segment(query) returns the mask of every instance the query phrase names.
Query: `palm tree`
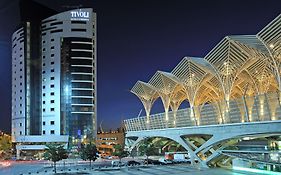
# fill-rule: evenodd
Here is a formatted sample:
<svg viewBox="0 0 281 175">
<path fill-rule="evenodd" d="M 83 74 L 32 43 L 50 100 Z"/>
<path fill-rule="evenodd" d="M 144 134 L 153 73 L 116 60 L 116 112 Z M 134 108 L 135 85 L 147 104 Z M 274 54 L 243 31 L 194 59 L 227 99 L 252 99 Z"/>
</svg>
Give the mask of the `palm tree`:
<svg viewBox="0 0 281 175">
<path fill-rule="evenodd" d="M 64 148 L 64 145 L 50 144 L 46 145 L 47 148 L 45 152 L 44 156 L 47 160 L 51 160 L 53 162 L 54 166 L 54 171 L 56 174 L 56 162 L 62 160 L 62 159 L 66 159 L 68 156 L 67 152 Z"/>
<path fill-rule="evenodd" d="M 90 168 L 91 166 L 91 161 L 94 161 L 99 157 L 97 148 L 96 147 L 94 143 L 93 145 L 90 141 L 90 143 L 82 147 L 81 152 L 81 154 L 80 155 L 83 160 L 90 160 Z"/>
</svg>

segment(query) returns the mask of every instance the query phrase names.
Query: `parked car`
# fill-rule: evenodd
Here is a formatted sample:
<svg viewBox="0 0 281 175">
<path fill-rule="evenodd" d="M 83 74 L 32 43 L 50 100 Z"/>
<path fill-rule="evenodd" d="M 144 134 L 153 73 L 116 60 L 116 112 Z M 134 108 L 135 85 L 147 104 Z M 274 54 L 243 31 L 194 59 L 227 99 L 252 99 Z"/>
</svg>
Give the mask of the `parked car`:
<svg viewBox="0 0 281 175">
<path fill-rule="evenodd" d="M 144 164 L 149 164 L 158 165 L 162 165 L 165 164 L 157 160 L 147 159 L 145 159 L 144 162 Z"/>
<path fill-rule="evenodd" d="M 164 164 L 170 164 L 174 163 L 170 160 L 168 160 L 163 157 L 161 157 L 160 159 L 159 157 L 159 162 L 163 163 Z"/>
<path fill-rule="evenodd" d="M 140 165 L 142 163 L 132 160 L 128 161 L 126 164 L 127 166 L 131 166 Z"/>
<path fill-rule="evenodd" d="M 111 160 L 111 164 L 114 168 L 114 166 L 124 166 L 125 164 L 126 163 L 119 161 L 121 160 L 113 160 L 112 162 Z"/>
</svg>

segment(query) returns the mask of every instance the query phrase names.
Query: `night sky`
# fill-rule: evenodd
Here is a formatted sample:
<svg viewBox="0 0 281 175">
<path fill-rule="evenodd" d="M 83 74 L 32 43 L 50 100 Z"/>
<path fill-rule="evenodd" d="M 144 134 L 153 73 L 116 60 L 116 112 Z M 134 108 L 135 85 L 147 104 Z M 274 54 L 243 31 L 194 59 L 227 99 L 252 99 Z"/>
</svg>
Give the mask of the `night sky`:
<svg viewBox="0 0 281 175">
<path fill-rule="evenodd" d="M 204 57 L 225 35 L 244 34 L 255 34 L 277 16 L 281 11 L 281 0 L 235 0 L 231 1 L 221 0 L 175 0 L 171 1 L 153 0 L 36 0 L 36 1 L 59 11 L 67 11 L 67 6 L 80 5 L 93 8 L 97 15 L 98 77 L 98 124 L 102 121 L 102 125 L 104 129 L 117 128 L 120 124 L 122 119 L 136 117 L 141 109 L 143 109 L 142 105 L 138 98 L 129 92 L 129 91 L 138 79 L 147 82 L 157 70 L 170 71 L 177 65 L 184 56 L 191 56 Z M 19 15 L 18 0 L 0 0 L 0 120 L 0 129 L 10 133 L 11 99 L 11 36 L 14 30 L 19 23 Z M 160 112 L 164 111 L 160 100 L 158 99 L 152 110 L 152 113 Z M 185 102 L 181 107 L 188 106 Z M 142 115 L 145 114 L 143 110 Z"/>
</svg>

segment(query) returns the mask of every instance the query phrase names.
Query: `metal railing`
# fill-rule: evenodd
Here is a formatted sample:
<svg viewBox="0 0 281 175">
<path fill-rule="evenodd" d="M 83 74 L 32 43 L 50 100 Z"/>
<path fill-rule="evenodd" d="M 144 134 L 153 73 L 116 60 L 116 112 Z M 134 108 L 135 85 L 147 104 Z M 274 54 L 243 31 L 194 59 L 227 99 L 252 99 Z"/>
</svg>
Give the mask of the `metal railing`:
<svg viewBox="0 0 281 175">
<path fill-rule="evenodd" d="M 281 114 L 280 95 L 277 91 L 277 93 L 272 93 L 262 94 L 255 96 L 249 96 L 231 100 L 227 102 L 228 101 L 220 101 L 216 102 L 193 107 L 193 109 L 188 108 L 175 111 L 168 111 L 168 118 L 165 117 L 165 113 L 160 113 L 142 117 L 128 119 L 124 120 L 126 131 L 134 131 L 149 130 L 171 128 L 190 127 L 195 126 L 216 125 L 234 123 L 254 122 L 263 121 L 268 121 L 281 120 Z"/>
</svg>

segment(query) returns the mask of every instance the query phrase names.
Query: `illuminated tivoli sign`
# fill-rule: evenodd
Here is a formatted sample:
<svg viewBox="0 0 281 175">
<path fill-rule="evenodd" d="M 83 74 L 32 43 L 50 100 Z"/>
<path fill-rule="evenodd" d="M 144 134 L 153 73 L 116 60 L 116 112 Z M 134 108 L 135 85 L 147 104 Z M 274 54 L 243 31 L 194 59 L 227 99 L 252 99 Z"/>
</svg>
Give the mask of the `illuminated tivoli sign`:
<svg viewBox="0 0 281 175">
<path fill-rule="evenodd" d="M 88 21 L 89 19 L 89 15 L 90 17 L 89 12 L 85 12 L 80 10 L 78 11 L 73 11 L 69 12 L 71 13 L 71 20 L 84 20 Z"/>
</svg>

